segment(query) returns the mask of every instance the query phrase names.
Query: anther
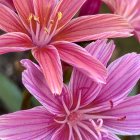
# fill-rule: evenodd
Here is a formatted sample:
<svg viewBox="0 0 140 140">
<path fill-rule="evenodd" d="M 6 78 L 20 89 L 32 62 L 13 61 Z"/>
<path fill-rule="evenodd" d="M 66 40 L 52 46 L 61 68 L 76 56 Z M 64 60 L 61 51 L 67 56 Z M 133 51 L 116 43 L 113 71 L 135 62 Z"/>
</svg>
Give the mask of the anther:
<svg viewBox="0 0 140 140">
<path fill-rule="evenodd" d="M 126 116 L 124 116 L 117 119 L 119 121 L 124 121 L 126 118 Z"/>
<path fill-rule="evenodd" d="M 62 12 L 58 12 L 58 16 L 57 14 L 58 18 L 58 20 L 61 20 L 63 15 L 62 16 Z"/>
<path fill-rule="evenodd" d="M 40 23 L 39 18 L 40 17 L 33 15 L 35 16 L 33 16 L 35 21 L 39 23 Z"/>
<path fill-rule="evenodd" d="M 30 14 L 28 18 L 29 23 L 32 19 L 33 17 L 33 14 Z"/>
<path fill-rule="evenodd" d="M 47 33 L 49 33 L 49 31 L 45 26 L 44 31 Z"/>
<path fill-rule="evenodd" d="M 50 24 L 53 24 L 54 22 L 54 20 L 50 20 Z"/>
<path fill-rule="evenodd" d="M 112 100 L 108 101 L 110 102 L 111 108 L 111 110 L 114 106 L 113 101 Z"/>
</svg>

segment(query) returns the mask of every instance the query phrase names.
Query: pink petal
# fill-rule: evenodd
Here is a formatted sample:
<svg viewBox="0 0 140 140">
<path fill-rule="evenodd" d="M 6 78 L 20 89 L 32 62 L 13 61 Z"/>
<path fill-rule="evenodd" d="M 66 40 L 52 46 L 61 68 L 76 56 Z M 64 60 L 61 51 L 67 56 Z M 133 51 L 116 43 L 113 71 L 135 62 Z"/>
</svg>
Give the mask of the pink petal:
<svg viewBox="0 0 140 140">
<path fill-rule="evenodd" d="M 23 0 L 25 1 L 17 0 L 13 0 L 13 2 L 18 13 L 25 26 L 28 27 L 29 25 L 29 20 L 28 20 L 30 15 L 33 14 L 34 14 L 33 0 Z"/>
<path fill-rule="evenodd" d="M 140 1 L 138 0 L 134 0 L 132 1 L 128 0 L 122 1 L 124 0 L 101 0 L 103 1 L 109 6 L 114 13 L 120 15 L 124 18 L 128 20 L 127 21 L 132 25 L 133 28 L 134 26 L 135 31 L 135 35 L 136 35 L 139 41 L 140 41 L 140 25 L 139 27 L 140 19 Z"/>
<path fill-rule="evenodd" d="M 109 133 L 108 137 L 104 137 L 103 140 L 121 140 L 121 139 L 112 133 L 113 134 Z"/>
<path fill-rule="evenodd" d="M 62 19 L 60 20 L 57 28 L 59 28 L 63 26 L 69 22 L 78 11 L 84 3 L 86 0 L 60 0 L 53 14 L 57 16 L 58 12 L 61 12 L 62 14 Z"/>
<path fill-rule="evenodd" d="M 84 4 L 80 10 L 79 15 L 79 16 L 90 15 L 96 14 L 100 12 L 99 11 L 101 6 L 101 0 L 87 0 Z"/>
<path fill-rule="evenodd" d="M 0 0 L 0 4 L 1 3 L 7 6 L 13 10 L 15 10 L 13 3 L 13 0 Z"/>
<path fill-rule="evenodd" d="M 33 54 L 36 59 L 40 65 L 41 67 L 47 82 L 48 86 L 53 94 L 58 94 L 60 95 L 62 91 L 63 81 L 63 77 L 61 63 L 59 55 L 55 47 L 53 46 L 47 46 L 46 48 L 38 49 L 33 50 Z"/>
<path fill-rule="evenodd" d="M 73 104 L 73 93 L 71 92 L 66 84 L 64 84 L 63 87 L 62 94 L 60 96 L 61 100 L 63 98 L 64 101 L 67 106 L 68 109 L 72 109 L 71 108 Z M 75 96 L 75 98 L 76 98 L 76 97 Z M 62 103 L 62 100 L 61 101 Z M 77 104 L 77 101 L 76 102 Z"/>
<path fill-rule="evenodd" d="M 36 140 L 43 140 L 47 139 L 49 140 L 53 134 L 59 127 L 59 125 L 53 120 L 54 116 L 49 113 L 44 107 L 37 107 L 32 109 L 24 111 L 20 111 L 6 115 L 0 116 L 0 139 L 9 140 Z"/>
<path fill-rule="evenodd" d="M 20 21 L 19 17 L 17 15 L 14 11 L 7 7 L 2 4 L 0 4 L 0 18 L 1 16 L 0 21 L 0 29 L 5 31 L 6 32 L 18 32 L 23 31 L 21 32 L 26 32 L 26 31 L 23 26 L 21 22 Z"/>
<path fill-rule="evenodd" d="M 121 16 L 113 14 L 99 14 L 97 15 L 85 16 L 74 19 L 67 24 L 65 28 L 64 28 L 55 36 L 53 40 L 56 41 L 64 40 L 72 42 L 76 42 L 83 41 L 93 40 L 107 38 L 126 37 L 130 36 L 133 34 L 129 34 L 134 30 L 132 28 L 125 19 L 124 20 Z"/>
<path fill-rule="evenodd" d="M 83 140 L 94 140 L 95 138 L 91 133 L 90 134 L 86 128 L 85 129 L 80 127 L 79 125 L 78 129 L 79 128 L 81 136 L 82 136 Z M 87 122 L 89 123 L 84 123 L 84 125 L 85 125 L 89 128 L 94 132 L 95 132 L 94 129 L 94 127 L 90 124 L 92 123 Z M 104 139 L 103 138 L 103 140 L 104 140 Z"/>
<path fill-rule="evenodd" d="M 93 42 L 89 44 L 86 48 L 87 51 L 93 56 L 94 56 L 99 60 L 106 66 L 112 55 L 115 48 L 115 45 L 113 41 L 107 42 L 109 40 L 98 40 L 95 42 Z"/>
<path fill-rule="evenodd" d="M 81 106 L 84 106 L 92 102 L 96 97 L 100 91 L 100 90 L 102 86 L 94 82 L 78 70 L 79 69 L 74 68 L 71 78 L 70 83 L 70 88 L 72 91 L 74 99 L 77 95 L 77 91 L 79 88 L 79 92 L 81 89 L 82 93 Z M 95 57 L 99 60 L 105 65 L 106 65 L 112 54 L 114 49 L 115 49 L 114 43 L 112 41 L 108 43 L 107 44 L 107 40 L 99 40 L 97 41 L 92 43 L 87 46 L 86 49 L 91 55 Z"/>
<path fill-rule="evenodd" d="M 16 52 L 29 50 L 33 48 L 34 48 L 34 47 L 31 40 L 29 36 L 23 33 L 19 32 L 10 32 L 12 33 L 8 33 L 0 36 L 0 54 L 2 54 L 12 52 Z"/>
<path fill-rule="evenodd" d="M 62 106 L 57 99 L 56 96 L 54 96 L 51 92 L 48 87 L 45 79 L 43 74 L 40 69 L 39 66 L 38 66 L 31 61 L 29 60 L 22 60 L 21 62 L 26 69 L 23 73 L 22 76 L 22 81 L 24 85 L 35 98 L 46 108 L 47 108 L 48 111 L 53 113 L 54 114 L 60 114 L 64 113 L 62 111 Z"/>
<path fill-rule="evenodd" d="M 117 117 L 121 119 L 115 120 L 105 120 L 104 123 L 108 129 L 117 134 L 122 135 L 139 135 L 140 133 L 140 102 L 140 95 L 136 95 L 138 96 L 129 97 L 126 99 L 120 104 L 112 109 L 107 111 L 102 114 L 103 115 L 117 116 Z"/>
<path fill-rule="evenodd" d="M 39 20 L 43 26 L 46 26 L 48 24 L 52 11 L 53 11 L 55 6 L 56 6 L 57 2 L 56 0 L 34 0 L 33 2 L 35 11 L 35 15 L 39 17 Z"/>
<path fill-rule="evenodd" d="M 69 128 L 67 124 L 65 126 L 65 124 L 61 126 L 53 135 L 51 139 L 52 140 L 70 140 L 72 139 L 68 137 L 70 137 L 69 134 L 70 136 L 69 129 Z"/>
<path fill-rule="evenodd" d="M 94 105 L 97 104 L 100 106 L 103 104 L 104 106 L 103 110 L 105 110 L 107 106 L 108 110 L 109 109 L 123 101 L 128 95 L 131 91 L 138 81 L 140 77 L 140 55 L 133 53 L 132 53 L 125 55 L 118 59 L 109 65 L 108 69 L 108 73 L 107 84 L 103 86 L 103 87 L 100 93 L 93 103 Z"/>
<path fill-rule="evenodd" d="M 58 51 L 62 60 L 72 65 L 77 68 L 82 72 L 92 79 L 98 82 L 104 83 L 106 78 L 107 74 L 105 67 L 102 65 L 100 61 L 99 61 L 95 58 L 90 55 L 86 50 L 75 44 L 74 43 L 66 42 L 62 41 L 64 42 L 58 42 L 53 45 L 58 49 Z"/>
<path fill-rule="evenodd" d="M 96 134 L 94 126 L 92 125 L 90 121 L 85 121 L 81 122 L 83 123 L 85 127 L 80 127 L 79 125 L 79 129 L 81 133 L 83 139 L 86 140 L 94 140 L 95 138 L 89 131 L 89 129 L 95 133 Z M 119 137 L 118 137 L 113 133 L 112 133 L 108 130 L 104 128 L 108 134 L 102 133 L 101 132 L 102 139 L 100 140 L 120 140 Z"/>
</svg>

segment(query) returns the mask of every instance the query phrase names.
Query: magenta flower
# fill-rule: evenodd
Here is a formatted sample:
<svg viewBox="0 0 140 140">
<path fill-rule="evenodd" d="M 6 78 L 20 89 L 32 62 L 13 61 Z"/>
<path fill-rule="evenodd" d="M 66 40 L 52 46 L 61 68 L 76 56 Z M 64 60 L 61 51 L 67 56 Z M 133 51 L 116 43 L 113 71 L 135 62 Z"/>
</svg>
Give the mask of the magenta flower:
<svg viewBox="0 0 140 140">
<path fill-rule="evenodd" d="M 31 93 L 43 106 L 33 108 L 33 109 L 22 111 L 17 112 L 6 115 L 0 116 L 0 139 L 3 140 L 71 140 L 120 140 L 115 134 L 124 135 L 136 135 L 140 134 L 140 95 L 128 97 L 128 95 L 140 77 L 140 55 L 135 53 L 130 53 L 120 58 L 112 63 L 108 67 L 109 75 L 107 79 L 107 84 L 105 85 L 96 83 L 76 69 L 74 69 L 70 82 L 68 86 L 64 85 L 62 93 L 60 96 L 51 94 L 48 88 L 44 77 L 40 69 L 37 65 L 33 63 L 29 60 L 22 60 L 22 64 L 27 68 L 23 73 L 23 82 L 26 87 Z M 96 57 L 105 65 L 106 65 L 114 49 L 114 45 L 112 42 L 108 43 L 105 41 L 99 41 L 90 44 L 86 48 L 92 55 Z"/>
<path fill-rule="evenodd" d="M 114 13 L 122 16 L 127 20 L 128 20 L 130 24 L 131 24 L 134 29 L 134 32 L 139 41 L 140 41 L 140 1 L 138 0 L 101 0 L 103 1 L 107 4 Z"/>
<path fill-rule="evenodd" d="M 79 16 L 90 15 L 91 15 L 99 13 L 99 12 L 101 5 L 101 0 L 87 0 L 81 8 L 79 14 Z"/>
<path fill-rule="evenodd" d="M 28 0 L 20 1 L 22 0 L 13 0 L 14 4 L 17 11 L 17 13 L 13 11 L 4 5 L 0 4 L 0 29 L 9 32 L 1 36 L 0 37 L 0 54 L 11 52 L 16 52 L 23 51 L 32 50 L 33 55 L 40 65 L 50 89 L 51 89 L 52 93 L 59 94 L 61 93 L 63 84 L 62 71 L 61 63 L 60 59 L 68 63 L 77 68 L 84 73 L 94 80 L 98 82 L 104 83 L 107 75 L 105 67 L 96 59 L 89 54 L 86 50 L 77 45 L 71 42 L 87 41 L 102 38 L 124 37 L 131 36 L 130 32 L 133 31 L 129 24 L 123 19 L 119 16 L 114 14 L 103 14 L 94 16 L 82 17 L 77 18 L 73 19 L 72 18 L 77 12 L 86 0 Z"/>
</svg>

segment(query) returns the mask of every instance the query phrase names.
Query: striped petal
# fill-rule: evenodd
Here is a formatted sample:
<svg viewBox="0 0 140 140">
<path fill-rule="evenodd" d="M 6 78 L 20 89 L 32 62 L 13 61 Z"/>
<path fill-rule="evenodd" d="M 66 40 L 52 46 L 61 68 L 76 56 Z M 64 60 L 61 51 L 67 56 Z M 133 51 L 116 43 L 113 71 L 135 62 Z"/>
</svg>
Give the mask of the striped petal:
<svg viewBox="0 0 140 140">
<path fill-rule="evenodd" d="M 51 139 L 52 140 L 71 140 L 71 136 L 69 136 L 73 134 L 71 134 L 72 132 L 70 134 L 70 131 L 68 125 L 62 125 L 53 135 Z M 71 129 L 71 131 L 72 131 L 72 130 Z M 65 133 L 64 134 L 64 132 L 65 132 Z"/>
<path fill-rule="evenodd" d="M 0 4 L 1 3 L 9 7 L 10 9 L 15 10 L 13 3 L 13 0 L 0 0 Z"/>
<path fill-rule="evenodd" d="M 86 48 L 87 51 L 93 56 L 94 56 L 106 66 L 111 57 L 113 52 L 115 48 L 115 45 L 113 41 L 107 42 L 109 40 L 98 40 L 95 42 L 93 42 L 89 44 Z"/>
<path fill-rule="evenodd" d="M 104 140 L 120 140 L 119 137 L 118 137 L 113 133 L 109 131 L 109 130 L 104 128 L 104 131 L 105 129 L 106 133 L 101 132 L 101 137 L 100 139 L 95 131 L 95 128 L 94 127 L 91 123 L 90 121 L 83 121 L 81 124 L 80 122 L 79 129 L 81 133 L 81 137 L 82 135 L 83 140 L 96 140 L 94 139 L 98 140 L 97 139 L 101 140 L 99 139 Z"/>
<path fill-rule="evenodd" d="M 54 116 L 49 113 L 44 107 L 37 107 L 32 109 L 24 111 L 20 111 L 13 113 L 1 116 L 0 117 L 0 139 L 5 140 L 34 140 L 43 140 L 47 139 L 49 140 L 53 134 L 59 127 L 59 125 L 53 121 Z"/>
<path fill-rule="evenodd" d="M 23 0 L 25 1 L 17 0 L 13 0 L 15 7 L 20 17 L 20 18 L 25 26 L 26 26 L 27 29 L 29 25 L 29 21 L 28 20 L 30 15 L 33 14 L 34 14 L 33 0 Z"/>
<path fill-rule="evenodd" d="M 140 19 L 140 1 L 138 0 L 134 0 L 132 1 L 128 0 L 122 1 L 124 0 L 101 0 L 103 1 L 107 4 L 114 13 L 120 15 L 124 18 L 128 20 L 127 21 L 132 25 L 132 27 L 136 30 L 134 31 L 136 36 L 140 42 L 140 25 L 139 27 Z"/>
<path fill-rule="evenodd" d="M 50 89 L 53 94 L 58 94 L 60 95 L 62 91 L 63 82 L 63 78 L 62 69 L 60 58 L 58 52 L 54 46 L 47 46 L 46 48 L 38 49 L 33 50 L 33 54 L 36 59 L 40 65 L 44 74 L 45 77 L 48 85 Z"/>
<path fill-rule="evenodd" d="M 103 138 L 103 140 L 121 140 L 121 139 L 112 133 L 109 133 L 108 136 Z"/>
<path fill-rule="evenodd" d="M 118 59 L 109 65 L 108 69 L 108 73 L 109 75 L 107 79 L 107 84 L 103 86 L 103 87 L 100 93 L 93 103 L 94 105 L 97 104 L 100 106 L 104 105 L 103 111 L 107 107 L 108 109 L 113 107 L 114 106 L 115 106 L 121 102 L 126 98 L 138 81 L 140 77 L 140 56 L 139 54 L 132 53 L 125 55 Z"/>
<path fill-rule="evenodd" d="M 60 12 L 62 13 L 62 17 L 58 24 L 58 27 L 56 28 L 60 28 L 62 27 L 69 22 L 78 11 L 84 3 L 86 0 L 71 0 L 73 1 L 69 0 L 60 0 L 53 14 L 54 16 L 55 14 L 57 17 L 59 11 Z"/>
<path fill-rule="evenodd" d="M 0 21 L 0 29 L 6 32 L 18 32 L 23 31 L 21 32 L 26 32 L 26 31 L 23 26 L 21 22 L 20 21 L 19 17 L 18 16 L 14 11 L 7 7 L 2 4 L 0 4 L 0 18 L 1 16 Z"/>
<path fill-rule="evenodd" d="M 99 14 L 97 15 L 85 16 L 73 19 L 55 36 L 53 40 L 56 41 L 64 40 L 72 42 L 86 41 L 100 39 L 107 38 L 126 37 L 131 36 L 131 34 L 130 34 L 133 30 L 132 28 L 125 19 L 124 20 L 121 16 L 113 14 Z"/>
<path fill-rule="evenodd" d="M 119 118 L 120 116 L 120 119 L 116 120 L 106 120 L 105 119 L 104 124 L 107 128 L 108 129 L 113 132 L 120 135 L 139 135 L 140 133 L 140 102 L 140 95 L 136 95 L 138 96 L 129 97 L 126 99 L 120 104 L 112 109 L 107 111 L 102 114 L 103 115 L 117 116 Z"/>
<path fill-rule="evenodd" d="M 101 6 L 101 0 L 87 0 L 82 7 L 79 12 L 79 16 L 90 15 L 96 14 L 100 12 L 99 11 Z"/>
<path fill-rule="evenodd" d="M 21 61 L 22 65 L 27 69 L 22 73 L 22 81 L 24 85 L 33 96 L 50 112 L 54 114 L 62 114 L 62 106 L 58 101 L 56 97 L 56 96 L 53 95 L 48 86 L 45 79 L 43 74 L 39 67 L 31 61 L 26 59 Z"/>
<path fill-rule="evenodd" d="M 35 15 L 39 17 L 39 20 L 42 25 L 46 26 L 47 25 L 50 18 L 51 14 L 54 9 L 55 5 L 56 7 L 57 1 L 58 0 L 33 0 L 34 7 L 35 13 Z"/>
<path fill-rule="evenodd" d="M 100 61 L 99 61 L 95 58 L 90 55 L 86 50 L 75 44 L 74 43 L 66 42 L 62 41 L 64 42 L 58 42 L 53 45 L 57 48 L 57 49 L 59 53 L 62 60 L 70 64 L 79 69 L 79 71 L 83 72 L 85 74 L 89 77 L 97 82 L 99 82 L 104 83 L 106 78 L 107 74 L 105 67 L 102 65 Z"/>
<path fill-rule="evenodd" d="M 34 48 L 34 47 L 31 40 L 29 36 L 23 33 L 19 32 L 10 32 L 12 33 L 7 33 L 3 35 L 0 36 L 0 54 L 3 54 L 11 52 L 17 52 L 29 50 L 33 48 Z"/>
<path fill-rule="evenodd" d="M 79 70 L 79 69 L 74 68 L 71 78 L 70 83 L 70 88 L 72 91 L 74 99 L 75 98 L 77 93 L 77 89 L 82 90 L 82 93 L 81 106 L 86 105 L 93 101 L 96 97 L 100 91 L 100 90 L 102 86 L 94 82 L 82 73 Z M 86 49 L 91 55 L 95 57 L 99 60 L 105 65 L 106 65 L 112 54 L 114 49 L 115 49 L 114 43 L 112 41 L 108 43 L 107 44 L 107 40 L 99 40 L 97 41 L 92 43 L 87 46 Z"/>
</svg>

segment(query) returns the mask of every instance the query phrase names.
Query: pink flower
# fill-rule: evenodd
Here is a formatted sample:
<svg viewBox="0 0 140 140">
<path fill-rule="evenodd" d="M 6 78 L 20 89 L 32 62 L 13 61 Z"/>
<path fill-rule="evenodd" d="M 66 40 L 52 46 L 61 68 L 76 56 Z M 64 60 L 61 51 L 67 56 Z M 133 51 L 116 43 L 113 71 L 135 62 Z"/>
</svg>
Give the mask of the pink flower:
<svg viewBox="0 0 140 140">
<path fill-rule="evenodd" d="M 109 75 L 107 79 L 107 85 L 98 84 L 94 82 L 75 68 L 72 75 L 69 85 L 64 85 L 62 93 L 60 96 L 51 94 L 48 88 L 44 77 L 40 69 L 37 65 L 33 63 L 29 60 L 22 60 L 22 64 L 27 68 L 23 73 L 23 82 L 25 86 L 30 92 L 43 106 L 33 108 L 33 109 L 22 111 L 17 112 L 6 115 L 0 116 L 0 139 L 3 140 L 71 140 L 120 140 L 115 134 L 124 135 L 136 135 L 140 134 L 140 95 L 127 97 L 132 89 L 140 78 L 140 55 L 135 53 L 130 53 L 118 59 L 112 63 L 108 67 Z M 86 50 L 90 52 L 94 56 L 100 60 L 104 65 L 106 65 L 111 56 L 114 49 L 114 45 L 113 42 L 108 43 L 99 40 L 98 42 L 92 43 L 86 47 Z"/>
<path fill-rule="evenodd" d="M 99 12 L 101 5 L 101 0 L 87 0 L 81 8 L 79 14 L 79 16 L 87 15 L 91 15 L 99 13 Z"/>
<path fill-rule="evenodd" d="M 134 32 L 139 41 L 140 41 L 140 1 L 138 0 L 101 0 L 103 1 L 107 4 L 114 13 L 122 16 L 131 24 L 134 29 Z"/>
<path fill-rule="evenodd" d="M 85 17 L 81 17 L 73 19 L 72 18 L 77 12 L 86 0 L 28 0 L 20 1 L 22 0 L 13 0 L 14 4 L 17 11 L 17 13 L 13 11 L 4 5 L 0 4 L 0 28 L 9 33 L 0 36 L 0 54 L 11 52 L 17 52 L 31 50 L 33 55 L 40 65 L 50 89 L 51 89 L 52 93 L 59 94 L 61 93 L 63 84 L 62 71 L 61 63 L 60 59 L 68 63 L 77 68 L 84 73 L 97 82 L 105 83 L 105 80 L 107 75 L 105 67 L 96 59 L 89 54 L 86 50 L 77 45 L 71 42 L 87 41 L 102 38 L 124 37 L 131 36 L 130 32 L 133 31 L 129 24 L 123 19 L 119 16 L 114 14 L 104 14 Z"/>
</svg>

